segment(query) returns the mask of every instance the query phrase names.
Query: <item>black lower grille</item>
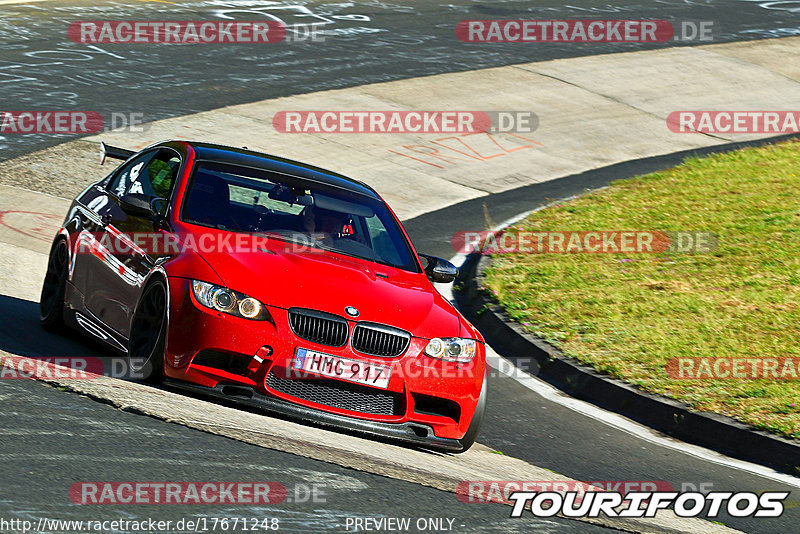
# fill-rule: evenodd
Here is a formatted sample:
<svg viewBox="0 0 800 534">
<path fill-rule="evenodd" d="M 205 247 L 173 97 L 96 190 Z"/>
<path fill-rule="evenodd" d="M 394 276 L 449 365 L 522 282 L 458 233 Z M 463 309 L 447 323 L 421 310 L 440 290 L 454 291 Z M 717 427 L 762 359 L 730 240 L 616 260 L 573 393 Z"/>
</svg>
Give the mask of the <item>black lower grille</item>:
<svg viewBox="0 0 800 534">
<path fill-rule="evenodd" d="M 354 349 L 364 354 L 385 357 L 395 357 L 400 355 L 408 348 L 410 341 L 410 334 L 402 330 L 374 323 L 361 322 L 356 325 L 353 334 L 352 341 L 352 345 Z"/>
<path fill-rule="evenodd" d="M 292 379 L 282 378 L 272 372 L 267 376 L 266 383 L 267 387 L 290 396 L 328 406 L 351 411 L 379 415 L 400 415 L 404 413 L 403 400 L 402 395 L 393 392 L 383 391 L 355 384 L 335 380 L 317 379 Z"/>
<path fill-rule="evenodd" d="M 251 358 L 212 350 L 203 350 L 196 355 L 192 361 L 192 365 L 199 365 L 218 369 L 239 375 L 245 376 L 247 373 L 247 366 Z"/>
<path fill-rule="evenodd" d="M 459 404 L 448 399 L 444 399 L 426 395 L 412 393 L 415 406 L 414 411 L 418 413 L 443 417 L 447 417 L 456 422 L 460 420 L 461 409 Z"/>
<path fill-rule="evenodd" d="M 320 344 L 337 347 L 342 346 L 346 343 L 349 331 L 348 322 L 343 318 L 335 315 L 308 309 L 292 308 L 289 312 L 289 321 L 291 329 L 298 337 Z"/>
</svg>

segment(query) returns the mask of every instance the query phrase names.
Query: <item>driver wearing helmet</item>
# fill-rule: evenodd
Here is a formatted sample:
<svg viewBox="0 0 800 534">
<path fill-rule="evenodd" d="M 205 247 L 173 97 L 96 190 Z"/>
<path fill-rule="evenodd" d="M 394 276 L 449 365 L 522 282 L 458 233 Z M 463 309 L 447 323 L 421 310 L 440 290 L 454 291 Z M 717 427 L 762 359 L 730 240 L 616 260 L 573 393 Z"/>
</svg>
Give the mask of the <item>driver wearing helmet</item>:
<svg viewBox="0 0 800 534">
<path fill-rule="evenodd" d="M 324 245 L 329 247 L 333 246 L 334 241 L 345 237 L 352 234 L 352 228 L 351 217 L 345 213 L 312 206 L 308 206 L 303 211 L 303 226 L 305 231 L 312 237 Z"/>
</svg>

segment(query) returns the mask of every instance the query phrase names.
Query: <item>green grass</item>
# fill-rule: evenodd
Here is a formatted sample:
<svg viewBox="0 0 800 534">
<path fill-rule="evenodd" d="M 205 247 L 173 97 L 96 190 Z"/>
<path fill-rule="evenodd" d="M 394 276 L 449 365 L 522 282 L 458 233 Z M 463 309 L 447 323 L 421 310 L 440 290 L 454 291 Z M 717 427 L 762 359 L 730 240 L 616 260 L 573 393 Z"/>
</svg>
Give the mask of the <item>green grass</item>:
<svg viewBox="0 0 800 534">
<path fill-rule="evenodd" d="M 674 169 L 613 183 L 611 187 L 538 211 L 511 229 L 526 231 L 654 230 L 673 231 L 706 231 L 718 234 L 718 249 L 706 254 L 504 254 L 494 256 L 483 285 L 493 293 L 511 317 L 570 356 L 643 389 L 682 401 L 695 409 L 725 414 L 755 427 L 800 439 L 800 380 L 671 380 L 664 367 L 674 357 L 800 357 L 800 142 L 789 142 L 704 158 L 689 159 Z"/>
</svg>

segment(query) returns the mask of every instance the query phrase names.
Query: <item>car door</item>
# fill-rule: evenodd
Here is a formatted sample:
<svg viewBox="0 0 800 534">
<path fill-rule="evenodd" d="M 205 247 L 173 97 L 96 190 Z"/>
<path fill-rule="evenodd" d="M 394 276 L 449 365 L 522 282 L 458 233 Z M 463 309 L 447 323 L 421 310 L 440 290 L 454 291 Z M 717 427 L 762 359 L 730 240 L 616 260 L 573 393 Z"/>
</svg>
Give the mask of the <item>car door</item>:
<svg viewBox="0 0 800 534">
<path fill-rule="evenodd" d="M 121 209 L 119 199 L 137 178 L 143 168 L 155 156 L 155 151 L 149 151 L 136 156 L 121 166 L 111 178 L 86 204 L 86 209 L 93 224 L 85 226 L 79 238 L 79 247 L 84 253 L 77 256 L 77 261 L 82 261 L 83 265 L 74 267 L 80 274 L 86 309 L 97 319 L 116 330 L 115 325 L 119 326 L 121 316 L 125 315 L 126 304 L 119 291 L 120 278 L 125 276 L 126 270 L 113 252 L 117 245 L 117 241 L 114 223 L 122 220 L 125 216 Z"/>
<path fill-rule="evenodd" d="M 169 199 L 181 164 L 180 154 L 170 149 L 160 148 L 143 153 L 124 165 L 108 184 L 106 190 L 108 201 L 98 212 L 104 226 L 100 233 L 102 255 L 95 255 L 95 267 L 86 296 L 87 308 L 101 321 L 123 337 L 127 337 L 133 311 L 140 295 L 143 282 L 157 260 L 148 244 L 153 242 L 153 236 L 161 232 L 150 217 L 124 212 L 121 199 L 132 193 L 143 195 L 150 199 L 157 198 Z M 165 209 L 168 203 L 158 203 Z"/>
</svg>

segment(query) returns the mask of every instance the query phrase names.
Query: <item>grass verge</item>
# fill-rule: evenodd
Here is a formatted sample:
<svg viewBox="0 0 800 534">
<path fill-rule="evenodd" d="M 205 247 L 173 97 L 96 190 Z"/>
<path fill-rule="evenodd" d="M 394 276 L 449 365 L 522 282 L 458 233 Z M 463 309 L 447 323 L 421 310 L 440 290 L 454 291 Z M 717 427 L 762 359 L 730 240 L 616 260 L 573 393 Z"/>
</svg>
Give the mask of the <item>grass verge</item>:
<svg viewBox="0 0 800 534">
<path fill-rule="evenodd" d="M 584 231 L 615 230 L 708 231 L 718 235 L 718 248 L 711 253 L 495 254 L 484 283 L 512 318 L 534 334 L 595 369 L 649 391 L 684 402 L 696 410 L 716 412 L 791 438 L 800 439 L 800 379 L 752 379 L 678 380 L 669 377 L 665 368 L 670 359 L 689 356 L 714 358 L 800 357 L 800 142 L 795 141 L 689 160 L 674 169 L 614 183 L 608 188 L 538 211 L 509 229 L 521 231 Z"/>
</svg>

